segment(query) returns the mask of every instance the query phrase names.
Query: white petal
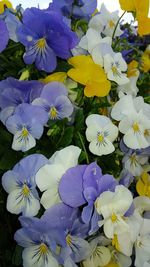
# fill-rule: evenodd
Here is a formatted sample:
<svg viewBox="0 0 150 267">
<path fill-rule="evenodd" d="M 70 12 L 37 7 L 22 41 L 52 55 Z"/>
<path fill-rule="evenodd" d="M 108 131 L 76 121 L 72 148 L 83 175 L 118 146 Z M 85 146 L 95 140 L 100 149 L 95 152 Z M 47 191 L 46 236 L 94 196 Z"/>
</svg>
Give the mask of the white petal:
<svg viewBox="0 0 150 267">
<path fill-rule="evenodd" d="M 41 198 L 41 204 L 45 207 L 43 208 L 47 209 L 56 204 L 61 202 L 59 195 L 58 188 L 58 184 L 54 185 L 51 188 L 44 192 Z"/>
<path fill-rule="evenodd" d="M 28 136 L 28 138 L 21 138 L 21 133 L 23 132 L 19 131 L 14 135 L 12 146 L 12 150 L 13 149 L 17 151 L 21 151 L 20 150 L 24 152 L 30 149 L 36 145 L 36 142 L 34 138 L 30 133 Z"/>
<path fill-rule="evenodd" d="M 106 73 L 108 73 L 111 69 L 112 64 L 114 61 L 113 57 L 110 55 L 108 54 L 104 56 L 104 68 Z"/>
<path fill-rule="evenodd" d="M 95 124 L 103 128 L 105 125 L 111 122 L 111 120 L 106 116 L 96 114 L 93 114 L 89 115 L 86 119 L 86 125 L 89 126 L 93 124 Z"/>
<path fill-rule="evenodd" d="M 28 248 L 25 248 L 22 255 L 23 259 L 23 266 L 26 267 L 35 267 L 33 266 L 40 267 L 59 267 L 59 266 L 56 260 L 52 255 L 50 251 L 49 252 L 47 255 L 47 260 L 48 261 L 44 260 L 44 257 L 40 257 L 38 256 L 40 255 L 35 253 L 39 250 L 39 245 L 35 245 Z"/>
<path fill-rule="evenodd" d="M 113 107 L 111 113 L 111 117 L 116 120 L 118 121 L 122 120 L 125 116 L 132 117 L 136 112 L 133 102 L 133 99 L 131 95 L 129 95 L 122 97 Z"/>
<path fill-rule="evenodd" d="M 29 193 L 31 194 L 27 197 L 24 197 L 22 193 L 22 189 L 17 189 L 13 191 L 8 195 L 7 202 L 7 210 L 12 213 L 14 214 L 18 214 L 21 212 L 23 212 L 23 215 L 28 216 L 33 216 L 37 215 L 38 212 L 40 208 L 40 205 L 39 200 L 36 199 L 32 194 L 32 192 Z"/>
<path fill-rule="evenodd" d="M 6 192 L 9 193 L 17 188 L 18 184 L 16 182 L 17 176 L 18 178 L 18 173 L 15 173 L 15 171 L 7 171 L 2 177 L 2 185 Z"/>
<path fill-rule="evenodd" d="M 32 217 L 30 216 L 35 216 L 37 215 L 39 210 L 40 210 L 40 204 L 39 200 L 35 198 L 32 194 L 31 192 L 30 195 L 28 202 L 27 200 L 23 210 L 23 215 L 25 216 Z"/>
<path fill-rule="evenodd" d="M 105 132 L 109 135 L 107 135 L 107 139 L 111 142 L 112 142 L 117 138 L 118 134 L 118 127 L 113 124 L 114 123 L 110 123 L 108 124 L 103 128 L 103 132 Z"/>
<path fill-rule="evenodd" d="M 98 156 L 105 155 L 112 153 L 115 149 L 112 143 L 106 138 L 105 138 L 103 143 L 98 143 L 98 141 L 96 140 L 94 140 L 90 143 L 89 148 L 89 149 L 93 154 Z"/>
<path fill-rule="evenodd" d="M 110 219 L 106 220 L 106 222 L 104 224 L 104 232 L 107 238 L 113 238 L 114 236 L 114 225 L 111 220 L 112 219 Z"/>
<path fill-rule="evenodd" d="M 59 182 L 61 178 L 64 173 L 64 169 L 62 165 L 58 164 L 46 164 L 46 165 L 39 169 L 39 171 L 37 173 L 35 178 L 37 186 L 39 187 L 40 191 L 44 191 L 54 186 Z"/>
<path fill-rule="evenodd" d="M 96 139 L 97 137 L 98 132 L 101 131 L 102 131 L 102 129 L 96 125 L 93 125 L 93 124 L 87 128 L 86 131 L 86 137 L 89 142 L 90 142 Z"/>
<path fill-rule="evenodd" d="M 50 163 L 57 164 L 61 164 L 63 167 L 64 168 L 64 172 L 68 169 L 72 167 L 75 167 L 78 163 L 78 159 L 81 152 L 81 149 L 76 146 L 71 145 L 59 151 L 55 152 L 53 156 L 50 159 Z"/>
<path fill-rule="evenodd" d="M 130 129 L 133 123 L 131 118 L 125 117 L 127 118 L 122 119 L 119 124 L 119 131 L 124 134 Z"/>
<path fill-rule="evenodd" d="M 122 71 L 126 71 L 127 69 L 127 64 L 123 58 L 121 53 L 115 53 L 114 56 L 114 61 L 119 63 L 119 69 Z"/>
<path fill-rule="evenodd" d="M 88 39 L 86 35 L 82 37 L 79 43 L 79 47 L 81 47 L 83 49 L 88 50 Z"/>
<path fill-rule="evenodd" d="M 148 147 L 149 145 L 147 141 L 142 133 L 135 133 L 133 129 L 131 127 L 124 136 L 123 139 L 125 144 L 130 148 L 135 149 L 139 149 Z"/>
<path fill-rule="evenodd" d="M 111 258 L 111 254 L 109 249 L 107 247 L 101 246 L 97 246 L 97 247 L 94 252 L 96 253 L 93 253 L 94 265 L 94 267 L 98 266 L 102 266 L 101 267 L 106 265 L 110 262 Z M 95 252 L 97 251 L 98 253 Z"/>
<path fill-rule="evenodd" d="M 8 196 L 7 201 L 7 210 L 11 213 L 15 214 L 19 214 L 21 212 L 24 205 L 24 199 L 22 197 L 22 189 L 15 189 L 15 190 L 11 192 Z"/>
</svg>

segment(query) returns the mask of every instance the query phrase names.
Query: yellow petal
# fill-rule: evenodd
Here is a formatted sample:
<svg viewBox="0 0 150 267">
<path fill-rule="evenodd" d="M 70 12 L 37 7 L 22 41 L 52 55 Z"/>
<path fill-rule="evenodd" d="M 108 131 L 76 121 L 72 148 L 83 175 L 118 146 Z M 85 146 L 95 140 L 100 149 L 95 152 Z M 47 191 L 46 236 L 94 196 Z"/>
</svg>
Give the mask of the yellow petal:
<svg viewBox="0 0 150 267">
<path fill-rule="evenodd" d="M 137 17 L 140 16 L 148 17 L 149 7 L 149 0 L 134 0 L 134 1 Z"/>
<path fill-rule="evenodd" d="M 148 173 L 144 172 L 141 177 L 138 181 L 136 185 L 136 189 L 139 195 L 141 196 L 145 196 L 150 197 L 150 175 Z"/>
<path fill-rule="evenodd" d="M 41 79 L 39 80 L 45 83 L 54 82 L 52 81 L 64 82 L 65 81 L 67 77 L 67 73 L 65 72 L 58 72 L 51 74 L 46 77 L 47 78 Z"/>
<path fill-rule="evenodd" d="M 135 5 L 133 0 L 119 0 L 120 4 L 122 10 L 127 11 L 134 11 L 135 13 Z"/>
<path fill-rule="evenodd" d="M 86 84 L 88 80 L 89 78 L 90 80 L 90 73 L 91 72 L 87 71 L 82 72 L 81 69 L 70 69 L 67 74 L 70 78 L 77 82 L 81 84 L 86 85 Z"/>
<path fill-rule="evenodd" d="M 150 18 L 146 17 L 142 17 L 142 16 L 140 17 L 139 15 L 138 20 L 138 31 L 139 35 L 143 36 L 141 35 L 146 35 L 150 34 Z"/>
<path fill-rule="evenodd" d="M 99 97 L 103 97 L 109 94 L 110 88 L 111 90 L 111 85 L 110 81 L 106 80 L 107 81 L 103 82 L 100 83 L 92 81 L 86 84 L 86 86 L 84 90 L 84 95 L 88 97 L 98 96 Z"/>
<path fill-rule="evenodd" d="M 138 74 L 137 68 L 138 66 L 138 62 L 134 60 L 132 61 L 128 64 L 127 78 L 128 76 L 128 78 L 132 77 L 136 77 Z"/>
<path fill-rule="evenodd" d="M 5 11 L 5 7 L 9 8 L 13 8 L 13 7 L 10 1 L 6 0 L 2 1 L 0 1 L 0 14 L 1 14 Z"/>
<path fill-rule="evenodd" d="M 91 56 L 81 55 L 77 56 L 75 56 L 69 59 L 68 62 L 68 63 L 74 67 L 78 67 L 81 68 L 81 66 L 86 65 L 93 63 Z"/>
</svg>

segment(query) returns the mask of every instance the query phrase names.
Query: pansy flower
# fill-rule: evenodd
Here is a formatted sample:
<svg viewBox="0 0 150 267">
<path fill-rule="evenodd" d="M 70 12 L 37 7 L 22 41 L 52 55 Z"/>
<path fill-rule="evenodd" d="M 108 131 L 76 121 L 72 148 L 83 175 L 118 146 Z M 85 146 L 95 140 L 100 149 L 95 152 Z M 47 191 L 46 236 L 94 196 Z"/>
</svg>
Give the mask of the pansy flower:
<svg viewBox="0 0 150 267">
<path fill-rule="evenodd" d="M 14 114 L 11 116 L 6 120 L 6 127 L 10 133 L 11 132 L 14 136 L 12 145 L 12 149 L 17 150 L 15 151 L 20 151 L 20 150 L 24 152 L 30 149 L 36 145 L 36 143 L 35 139 L 40 139 L 43 133 L 44 127 L 44 126 L 48 120 L 48 118 L 47 114 L 43 111 L 41 107 L 35 106 L 28 104 L 20 104 L 15 110 Z"/>
<path fill-rule="evenodd" d="M 120 185 L 119 185 L 115 187 L 115 192 L 106 191 L 101 194 L 97 199 L 95 205 L 98 214 L 102 215 L 104 219 L 100 221 L 99 222 L 99 226 L 105 225 L 104 226 L 104 232 L 106 236 L 106 237 L 114 239 L 113 238 L 119 233 L 126 232 L 130 229 L 129 228 L 128 224 L 125 222 L 124 217 L 123 217 L 130 207 L 133 201 L 132 193 L 124 186 Z"/>
<path fill-rule="evenodd" d="M 150 111 L 150 105 L 144 102 L 144 100 L 142 97 L 138 97 L 134 98 L 130 95 L 126 95 L 121 98 L 118 102 L 116 102 L 112 109 L 111 114 L 112 118 L 113 118 L 118 121 L 120 121 L 119 125 L 118 129 L 119 127 L 120 132 L 124 134 L 123 140 L 126 146 L 130 148 L 135 149 L 147 148 L 150 144 L 150 137 L 149 139 L 150 133 L 150 115 L 149 117 Z"/>
<path fill-rule="evenodd" d="M 51 249 L 51 245 L 54 240 L 54 239 L 58 237 L 56 235 L 60 236 L 60 232 L 58 230 L 56 231 L 54 227 L 50 230 L 48 223 L 42 220 L 37 218 L 34 218 L 24 217 L 23 216 L 19 218 L 22 225 L 22 228 L 18 230 L 15 234 L 14 238 L 20 246 L 24 248 L 22 254 L 23 262 L 23 266 L 26 267 L 35 267 L 33 266 L 42 267 L 46 267 L 50 266 L 55 267 L 59 267 L 59 265 L 54 253 L 53 253 Z"/>
<path fill-rule="evenodd" d="M 33 154 L 23 159 L 18 163 L 16 164 L 12 170 L 8 171 L 3 175 L 2 179 L 2 183 L 3 187 L 8 194 L 9 194 L 7 200 L 7 210 L 13 214 L 17 214 L 21 213 L 26 216 L 35 216 L 38 212 L 40 208 L 40 203 L 38 193 L 36 189 L 35 176 L 36 172 L 38 171 L 40 167 L 47 163 L 47 159 L 42 155 L 37 154 Z"/>
<path fill-rule="evenodd" d="M 112 55 L 106 54 L 104 57 L 104 68 L 106 73 L 109 80 L 114 81 L 119 85 L 125 84 L 129 82 L 129 80 L 124 72 L 127 70 L 127 65 L 122 56 L 121 53 L 115 53 Z"/>
<path fill-rule="evenodd" d="M 57 203 L 61 202 L 58 189 L 60 181 L 63 175 L 68 169 L 77 165 L 79 156 L 81 152 L 81 151 L 78 147 L 74 146 L 71 145 L 59 151 L 55 152 L 53 156 L 49 159 L 49 162 L 38 171 L 36 175 L 36 181 L 37 185 L 40 190 L 40 191 L 44 192 L 41 198 L 41 204 L 45 207 L 43 208 L 47 209 Z"/>
<path fill-rule="evenodd" d="M 118 11 L 110 12 L 107 10 L 104 4 L 102 4 L 101 7 L 100 12 L 91 18 L 90 22 L 89 23 L 89 27 L 94 29 L 101 33 L 102 33 L 106 36 L 112 37 L 116 26 L 117 25 L 116 32 L 115 31 L 115 36 L 120 36 L 122 33 L 121 29 L 120 31 L 120 27 L 119 23 L 118 26 L 117 23 L 119 19 Z"/>
<path fill-rule="evenodd" d="M 36 67 L 40 70 L 43 70 L 47 72 L 51 72 L 55 70 L 57 63 L 57 57 L 64 59 L 69 58 L 71 54 L 70 50 L 76 46 L 78 41 L 77 35 L 73 32 L 71 30 L 63 20 L 62 15 L 52 11 L 46 11 L 35 8 L 26 9 L 26 10 L 23 14 L 23 23 L 18 30 L 18 37 L 20 42 L 26 47 L 26 51 L 24 55 L 24 60 L 26 64 L 31 64 L 35 62 Z"/>
<path fill-rule="evenodd" d="M 83 239 L 87 236 L 88 230 L 88 224 L 86 225 L 82 222 L 80 217 L 80 213 L 78 209 L 74 209 L 62 203 L 60 203 L 48 209 L 47 209 L 41 219 L 47 223 L 48 223 L 50 229 L 55 226 L 56 226 L 56 230 L 57 228 L 60 233 L 60 241 L 63 240 L 63 236 L 65 235 L 65 238 L 66 244 L 60 247 L 60 252 L 58 255 L 64 267 L 77 267 L 76 263 L 78 263 L 87 258 L 87 257 L 90 253 L 90 248 L 89 243 L 85 240 Z"/>
<path fill-rule="evenodd" d="M 118 129 L 111 121 L 108 117 L 101 115 L 95 114 L 91 114 L 93 115 L 89 115 L 86 119 L 86 123 L 87 127 L 86 132 L 86 137 L 89 142 L 90 142 L 89 149 L 92 153 L 99 156 L 104 155 L 106 155 L 112 153 L 115 149 L 115 148 L 112 143 L 117 137 L 118 135 Z"/>
<path fill-rule="evenodd" d="M 81 84 L 85 85 L 84 92 L 85 96 L 89 97 L 96 96 L 102 97 L 108 95 L 109 92 L 111 88 L 111 84 L 107 79 L 106 75 L 102 67 L 94 63 L 94 62 L 90 56 L 80 55 L 82 56 L 76 56 L 69 59 L 68 63 L 74 67 L 75 68 L 70 69 L 67 74 L 72 79 Z M 84 68 L 84 73 L 83 71 Z"/>
<path fill-rule="evenodd" d="M 5 23 L 1 18 L 0 21 L 0 53 L 5 49 L 8 43 L 9 39 L 9 35 L 7 27 Z"/>
<path fill-rule="evenodd" d="M 46 112 L 51 120 L 53 120 L 67 118 L 72 114 L 73 110 L 73 106 L 68 97 L 68 92 L 66 88 L 63 83 L 57 82 L 51 82 L 44 86 L 44 87 L 41 93 L 40 98 L 35 99 L 32 103 L 34 105 L 36 105 L 42 107 Z"/>
</svg>

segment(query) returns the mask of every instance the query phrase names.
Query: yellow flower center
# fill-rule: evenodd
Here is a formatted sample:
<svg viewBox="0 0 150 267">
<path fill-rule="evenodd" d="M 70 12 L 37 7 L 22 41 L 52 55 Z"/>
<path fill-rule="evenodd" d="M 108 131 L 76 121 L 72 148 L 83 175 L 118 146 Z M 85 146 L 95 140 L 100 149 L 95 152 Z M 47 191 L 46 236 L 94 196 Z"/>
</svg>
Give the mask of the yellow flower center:
<svg viewBox="0 0 150 267">
<path fill-rule="evenodd" d="M 48 250 L 48 247 L 43 243 L 41 243 L 39 251 L 41 255 L 47 254 Z"/>
<path fill-rule="evenodd" d="M 29 188 L 25 183 L 22 190 L 22 193 L 24 197 L 28 197 L 30 193 L 30 189 Z"/>
<path fill-rule="evenodd" d="M 104 137 L 101 133 L 99 136 L 98 134 L 98 142 L 101 143 L 104 141 Z"/>
<path fill-rule="evenodd" d="M 139 132 L 140 131 L 139 124 L 137 122 L 133 122 L 135 123 L 132 125 L 132 127 L 134 131 L 135 132 Z"/>
<path fill-rule="evenodd" d="M 25 127 L 24 129 L 23 127 L 22 132 L 21 134 L 23 138 L 26 138 L 27 137 L 29 133 L 27 129 Z"/>
<path fill-rule="evenodd" d="M 57 109 L 54 107 L 53 106 L 50 110 L 49 114 L 50 114 L 51 119 L 56 119 L 57 117 Z"/>
<path fill-rule="evenodd" d="M 42 38 L 38 40 L 37 44 L 38 48 L 42 49 L 46 47 L 46 42 L 45 38 Z"/>
<path fill-rule="evenodd" d="M 118 73 L 118 71 L 116 67 L 114 65 L 112 68 L 113 75 L 117 75 Z"/>
<path fill-rule="evenodd" d="M 131 164 L 137 164 L 137 159 L 135 154 L 131 155 L 130 158 Z"/>
<path fill-rule="evenodd" d="M 112 28 L 116 25 L 115 24 L 113 20 L 109 20 L 109 27 Z"/>
<path fill-rule="evenodd" d="M 114 212 L 111 217 L 111 221 L 114 223 L 117 222 L 118 218 Z"/>
<path fill-rule="evenodd" d="M 66 237 L 66 242 L 68 246 L 71 246 L 72 242 L 71 236 L 68 234 Z"/>
<path fill-rule="evenodd" d="M 120 250 L 120 245 L 119 244 L 117 235 L 115 234 L 113 239 L 112 240 L 112 246 L 114 246 L 119 252 Z"/>
</svg>

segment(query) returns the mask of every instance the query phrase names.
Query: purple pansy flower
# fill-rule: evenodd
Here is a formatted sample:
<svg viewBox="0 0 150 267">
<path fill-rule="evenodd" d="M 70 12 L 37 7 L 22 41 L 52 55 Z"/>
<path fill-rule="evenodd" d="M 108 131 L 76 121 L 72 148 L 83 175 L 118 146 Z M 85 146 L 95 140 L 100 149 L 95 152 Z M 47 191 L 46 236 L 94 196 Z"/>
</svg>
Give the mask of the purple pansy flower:
<svg viewBox="0 0 150 267">
<path fill-rule="evenodd" d="M 23 266 L 26 267 L 34 267 L 32 266 L 41 267 L 46 267 L 50 266 L 55 267 L 59 267 L 59 265 L 56 259 L 54 254 L 51 249 L 51 245 L 53 241 L 53 240 L 57 239 L 57 234 L 58 236 L 60 235 L 59 230 L 55 231 L 55 229 L 54 228 L 50 229 L 48 223 L 42 220 L 43 219 L 34 218 L 20 217 L 20 221 L 23 227 L 24 228 L 22 228 L 16 232 L 14 238 L 20 246 L 24 247 L 23 253 L 22 254 L 23 262 Z M 62 243 L 61 241 L 60 246 Z"/>
<path fill-rule="evenodd" d="M 99 166 L 95 162 L 88 165 L 84 165 L 78 166 L 71 168 L 63 175 L 59 185 L 59 193 L 61 198 L 64 203 L 72 207 L 79 207 L 85 204 L 87 204 L 83 209 L 82 215 L 82 219 L 85 223 L 89 223 L 91 221 L 91 232 L 95 231 L 97 225 L 98 230 L 98 220 L 99 218 L 94 207 L 94 204 L 97 198 L 105 191 L 114 191 L 117 184 L 118 184 L 116 180 L 112 176 L 107 174 L 103 176 Z"/>
<path fill-rule="evenodd" d="M 35 176 L 36 172 L 45 164 L 46 164 L 48 160 L 42 155 L 37 154 L 33 154 L 33 155 L 27 157 L 23 159 L 18 163 L 17 163 L 11 171 L 8 171 L 3 175 L 2 180 L 2 184 L 6 192 L 9 194 L 7 200 L 7 210 L 12 213 L 17 214 L 21 213 L 27 216 L 35 216 L 38 212 L 40 208 L 40 205 L 38 193 L 36 189 Z"/>
<path fill-rule="evenodd" d="M 24 60 L 26 64 L 32 64 L 34 61 L 36 66 L 39 70 L 43 70 L 47 72 L 51 72 L 55 70 L 57 63 L 57 57 L 64 59 L 71 57 L 70 50 L 76 46 L 78 42 L 77 34 L 71 31 L 71 30 L 63 20 L 63 16 L 55 12 L 51 11 L 47 12 L 36 8 L 28 8 L 23 14 L 23 24 L 18 30 L 18 36 L 19 40 L 26 48 L 26 52 L 24 55 Z"/>
<path fill-rule="evenodd" d="M 35 106 L 28 104 L 20 104 L 15 110 L 14 114 L 8 118 L 6 122 L 6 126 L 9 132 L 10 132 L 15 135 L 14 136 L 13 140 L 12 147 L 14 150 L 19 151 L 20 150 L 24 152 L 30 149 L 36 145 L 36 143 L 35 139 L 40 139 L 43 133 L 43 127 L 46 123 L 48 119 L 48 117 L 41 107 Z"/>
<path fill-rule="evenodd" d="M 12 115 L 15 109 L 19 104 L 26 103 L 31 103 L 35 98 L 39 97 L 43 87 L 43 83 L 36 81 L 20 81 L 11 77 L 10 77 L 5 80 L 1 81 L 0 82 L 0 109 L 2 110 L 0 113 L 0 120 L 5 124 L 7 119 Z"/>
<path fill-rule="evenodd" d="M 7 27 L 5 22 L 4 21 L 0 19 L 0 53 L 5 49 L 8 43 L 9 39 L 9 35 Z"/>
<path fill-rule="evenodd" d="M 150 147 L 149 147 L 142 149 L 136 149 L 136 150 L 128 148 L 123 142 L 122 140 L 120 143 L 120 147 L 121 151 L 125 154 L 122 161 L 123 163 L 124 168 L 130 172 L 133 176 L 140 176 L 143 171 L 143 167 L 142 166 L 148 163 L 148 161 L 150 153 Z"/>
<path fill-rule="evenodd" d="M 80 217 L 80 213 L 78 209 L 74 209 L 62 203 L 60 203 L 46 210 L 42 218 L 44 222 L 48 222 L 50 228 L 54 226 L 55 225 L 57 229 L 62 230 L 62 233 L 66 234 L 65 235 L 66 245 L 61 247 L 59 256 L 62 262 L 59 262 L 65 267 L 75 267 L 78 265 L 74 264 L 80 262 L 83 260 L 88 256 L 90 252 L 90 248 L 88 242 L 83 239 L 87 236 L 89 225 L 82 223 Z M 60 240 L 62 240 L 64 235 L 60 235 Z"/>
<path fill-rule="evenodd" d="M 35 99 L 32 104 L 35 105 L 41 106 L 46 112 L 51 120 L 58 119 L 68 118 L 72 113 L 73 111 L 73 106 L 69 99 L 68 98 L 68 92 L 66 88 L 63 84 L 64 83 L 56 82 L 52 82 L 46 85 L 45 85 L 41 93 L 40 98 Z"/>
<path fill-rule="evenodd" d="M 54 2 L 50 3 L 48 10 L 52 10 L 60 13 L 64 16 L 69 17 L 73 16 L 74 18 L 83 19 L 89 19 L 92 14 L 95 10 L 97 6 L 97 0 L 76 0 L 78 1 L 70 0 L 64 0 L 60 1 L 54 0 L 52 1 Z"/>
</svg>

